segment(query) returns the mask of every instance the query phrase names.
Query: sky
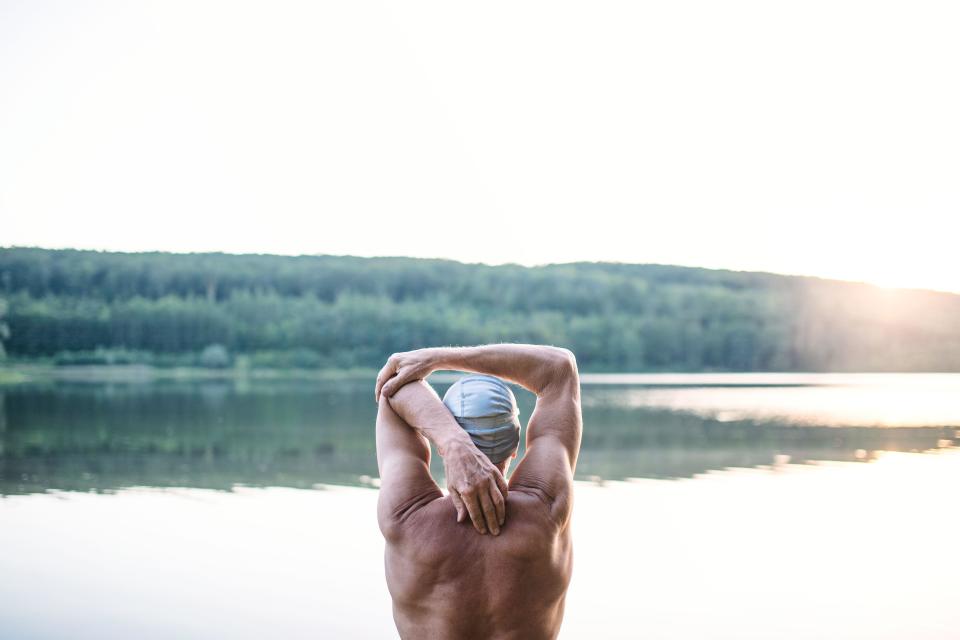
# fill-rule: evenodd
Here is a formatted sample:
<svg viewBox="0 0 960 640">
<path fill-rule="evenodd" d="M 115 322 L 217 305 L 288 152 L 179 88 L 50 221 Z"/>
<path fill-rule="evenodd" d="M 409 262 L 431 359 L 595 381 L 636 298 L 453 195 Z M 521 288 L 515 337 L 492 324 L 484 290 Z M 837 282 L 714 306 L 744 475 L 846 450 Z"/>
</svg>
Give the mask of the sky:
<svg viewBox="0 0 960 640">
<path fill-rule="evenodd" d="M 451 258 L 469 262 L 537 264 L 586 260 L 674 264 L 809 275 L 960 292 L 957 233 L 960 225 L 960 6 L 953 2 L 728 2 L 677 0 L 658 2 L 99 2 L 4 0 L 0 4 L 0 246 L 300 254 L 402 255 Z"/>
</svg>

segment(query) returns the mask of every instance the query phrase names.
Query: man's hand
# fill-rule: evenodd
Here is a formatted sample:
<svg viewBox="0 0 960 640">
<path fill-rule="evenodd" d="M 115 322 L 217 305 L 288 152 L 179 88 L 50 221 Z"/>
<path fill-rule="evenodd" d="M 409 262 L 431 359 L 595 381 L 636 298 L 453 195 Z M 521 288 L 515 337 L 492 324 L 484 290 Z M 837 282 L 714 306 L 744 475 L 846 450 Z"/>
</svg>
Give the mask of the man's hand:
<svg viewBox="0 0 960 640">
<path fill-rule="evenodd" d="M 508 486 L 499 469 L 470 442 L 450 446 L 443 456 L 449 494 L 457 510 L 457 521 L 461 523 L 468 514 L 477 531 L 484 535 L 488 530 L 494 535 L 498 535 L 505 520 Z"/>
<path fill-rule="evenodd" d="M 380 395 L 385 394 L 389 399 L 403 386 L 412 381 L 425 378 L 435 370 L 436 356 L 436 349 L 427 348 L 407 352 L 393 353 L 377 376 L 375 391 L 375 400 L 379 403 Z"/>
</svg>

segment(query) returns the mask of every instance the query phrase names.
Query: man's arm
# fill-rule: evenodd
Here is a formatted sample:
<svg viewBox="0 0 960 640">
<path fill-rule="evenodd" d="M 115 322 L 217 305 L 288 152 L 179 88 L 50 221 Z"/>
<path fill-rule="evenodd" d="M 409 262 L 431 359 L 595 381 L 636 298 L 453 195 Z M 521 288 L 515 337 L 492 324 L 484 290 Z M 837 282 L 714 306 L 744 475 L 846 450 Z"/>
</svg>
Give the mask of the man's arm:
<svg viewBox="0 0 960 640">
<path fill-rule="evenodd" d="M 431 476 L 429 469 L 430 449 L 426 439 L 404 421 L 393 409 L 385 396 L 380 401 L 376 424 L 376 448 L 381 487 L 378 500 L 378 520 L 382 533 L 389 539 L 397 536 L 402 530 L 401 524 L 416 510 L 443 495 Z"/>
<path fill-rule="evenodd" d="M 561 384 L 569 384 L 572 379 L 579 391 L 575 358 L 569 350 L 550 346 L 519 344 L 496 344 L 468 347 L 437 347 L 393 354 L 378 375 L 375 391 L 376 400 L 383 392 L 389 397 L 410 381 L 424 378 L 434 371 L 443 369 L 476 372 L 495 376 L 515 382 L 538 396 Z"/>
<path fill-rule="evenodd" d="M 425 349 L 393 355 L 378 377 L 376 391 L 378 397 L 394 393 L 410 380 L 422 378 L 437 369 L 449 369 L 485 373 L 516 382 L 537 395 L 536 407 L 528 423 L 526 453 L 510 481 L 510 487 L 523 487 L 536 493 L 548 503 L 558 523 L 564 524 L 569 517 L 572 480 L 580 445 L 582 429 L 579 380 L 575 358 L 569 350 L 549 346 L 504 344 L 474 347 Z"/>
<path fill-rule="evenodd" d="M 403 386 L 387 402 L 403 420 L 436 445 L 444 462 L 449 494 L 457 509 L 459 523 L 468 515 L 478 532 L 484 534 L 488 531 L 497 536 L 505 518 L 507 484 L 500 472 L 486 456 L 479 451 L 468 435 L 460 426 L 429 384 L 422 380 L 416 380 Z"/>
</svg>

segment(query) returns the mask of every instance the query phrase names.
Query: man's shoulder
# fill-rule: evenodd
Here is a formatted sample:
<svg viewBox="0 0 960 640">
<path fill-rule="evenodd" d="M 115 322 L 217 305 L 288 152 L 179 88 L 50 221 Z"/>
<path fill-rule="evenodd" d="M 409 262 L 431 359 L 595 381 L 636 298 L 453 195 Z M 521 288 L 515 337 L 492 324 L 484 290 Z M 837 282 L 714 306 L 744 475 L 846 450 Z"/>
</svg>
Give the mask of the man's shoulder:
<svg viewBox="0 0 960 640">
<path fill-rule="evenodd" d="M 510 495 L 516 497 L 527 520 L 534 522 L 554 533 L 567 527 L 571 513 L 572 498 L 571 494 L 572 486 L 567 486 L 561 483 L 553 483 L 539 482 L 530 477 L 526 477 L 510 486 Z"/>
<path fill-rule="evenodd" d="M 550 435 L 545 435 L 529 445 L 527 451 L 510 479 L 510 492 L 519 491 L 540 501 L 549 512 L 552 520 L 562 527 L 566 525 L 571 515 L 573 486 L 573 466 L 568 449 L 563 441 Z"/>
<path fill-rule="evenodd" d="M 443 496 L 439 489 L 434 488 L 412 494 L 406 499 L 398 503 L 392 503 L 383 499 L 383 492 L 381 492 L 377 511 L 378 524 L 382 534 L 387 541 L 395 541 L 412 529 L 418 522 L 424 520 L 424 514 L 428 513 L 428 508 L 435 503 L 443 501 L 449 502 L 449 498 Z"/>
</svg>

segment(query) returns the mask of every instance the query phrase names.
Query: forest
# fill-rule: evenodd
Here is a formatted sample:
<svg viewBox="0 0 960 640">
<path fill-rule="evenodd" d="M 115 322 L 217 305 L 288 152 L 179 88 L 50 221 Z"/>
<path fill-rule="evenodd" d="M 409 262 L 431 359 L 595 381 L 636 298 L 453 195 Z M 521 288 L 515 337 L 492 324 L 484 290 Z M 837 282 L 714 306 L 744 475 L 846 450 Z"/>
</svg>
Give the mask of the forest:
<svg viewBox="0 0 960 640">
<path fill-rule="evenodd" d="M 648 264 L 576 263 L 535 266 L 466 264 L 447 260 L 383 257 L 138 253 L 0 248 L 0 346 L 10 362 L 40 360 L 63 364 L 140 363 L 158 365 L 285 367 L 335 369 L 379 367 L 390 353 L 434 345 L 460 345 L 506 341 L 548 343 L 573 349 L 583 372 L 692 371 L 960 371 L 960 295 L 916 290 L 894 290 L 863 284 L 804 277 Z"/>
</svg>

